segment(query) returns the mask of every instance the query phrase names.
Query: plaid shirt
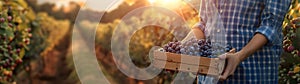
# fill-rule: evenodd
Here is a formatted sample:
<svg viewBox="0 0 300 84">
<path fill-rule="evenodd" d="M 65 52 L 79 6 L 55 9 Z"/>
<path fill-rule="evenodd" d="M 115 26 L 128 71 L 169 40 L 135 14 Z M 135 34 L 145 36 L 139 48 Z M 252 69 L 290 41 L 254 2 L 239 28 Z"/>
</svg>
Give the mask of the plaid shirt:
<svg viewBox="0 0 300 84">
<path fill-rule="evenodd" d="M 278 84 L 278 68 L 280 61 L 280 56 L 282 52 L 282 42 L 283 38 L 282 29 L 282 24 L 285 15 L 289 7 L 291 0 L 212 0 L 218 10 L 223 21 L 224 26 L 227 33 L 226 37 L 227 39 L 227 44 L 235 48 L 239 51 L 249 42 L 256 33 L 262 34 L 268 39 L 268 43 L 260 49 L 246 59 L 242 62 L 240 64 L 237 68 L 233 76 L 225 81 L 224 83 L 233 84 Z M 213 9 L 204 4 L 210 0 L 201 0 L 200 7 L 199 11 L 201 20 L 197 25 L 201 28 L 201 30 L 205 31 L 205 27 L 207 19 L 211 14 Z M 212 3 L 208 5 L 213 5 Z"/>
</svg>

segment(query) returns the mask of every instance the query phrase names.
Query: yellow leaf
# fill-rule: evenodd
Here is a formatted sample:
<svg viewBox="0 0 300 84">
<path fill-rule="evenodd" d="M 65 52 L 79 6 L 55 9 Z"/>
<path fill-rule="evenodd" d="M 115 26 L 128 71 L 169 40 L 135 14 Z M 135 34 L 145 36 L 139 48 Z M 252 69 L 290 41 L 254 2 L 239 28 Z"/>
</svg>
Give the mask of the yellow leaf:
<svg viewBox="0 0 300 84">
<path fill-rule="evenodd" d="M 295 67 L 294 69 L 294 73 L 300 72 L 300 67 Z"/>
<path fill-rule="evenodd" d="M 25 49 L 22 49 L 20 53 L 20 58 L 23 58 L 25 54 Z"/>
</svg>

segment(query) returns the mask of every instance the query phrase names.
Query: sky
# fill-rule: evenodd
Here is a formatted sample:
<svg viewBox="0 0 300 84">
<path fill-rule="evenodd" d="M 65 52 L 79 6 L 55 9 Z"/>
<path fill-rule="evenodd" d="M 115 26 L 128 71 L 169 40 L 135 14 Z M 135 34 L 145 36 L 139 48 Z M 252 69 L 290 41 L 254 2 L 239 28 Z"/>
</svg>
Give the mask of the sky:
<svg viewBox="0 0 300 84">
<path fill-rule="evenodd" d="M 124 1 L 122 0 L 37 0 L 39 4 L 41 4 L 47 2 L 54 3 L 58 6 L 60 7 L 62 6 L 66 6 L 68 5 L 70 1 L 80 2 L 84 2 L 86 3 L 85 6 L 93 10 L 102 11 L 103 11 L 107 8 L 108 8 L 107 10 L 109 11 L 117 7 L 118 7 L 118 5 L 122 2 Z M 114 5 L 110 5 L 113 3 L 115 3 Z"/>
</svg>

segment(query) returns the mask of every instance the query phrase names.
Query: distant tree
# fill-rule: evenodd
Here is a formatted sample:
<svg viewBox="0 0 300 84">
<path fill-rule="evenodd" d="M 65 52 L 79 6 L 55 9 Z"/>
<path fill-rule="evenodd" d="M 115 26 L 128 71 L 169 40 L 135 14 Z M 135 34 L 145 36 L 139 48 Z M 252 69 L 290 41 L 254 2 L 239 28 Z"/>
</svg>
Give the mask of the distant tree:
<svg viewBox="0 0 300 84">
<path fill-rule="evenodd" d="M 37 0 L 25 0 L 25 3 L 26 1 L 28 5 L 32 7 L 31 8 L 34 10 L 37 10 L 39 8 L 37 4 Z"/>
<path fill-rule="evenodd" d="M 147 4 L 145 0 L 126 0 L 129 2 L 124 2 L 120 4 L 117 8 L 109 12 L 105 13 L 103 17 L 101 19 L 101 23 L 107 23 L 112 22 L 116 19 L 120 19 L 130 12 L 131 11 L 135 9 L 146 5 Z M 134 3 L 135 4 L 130 4 L 130 3 Z"/>
</svg>

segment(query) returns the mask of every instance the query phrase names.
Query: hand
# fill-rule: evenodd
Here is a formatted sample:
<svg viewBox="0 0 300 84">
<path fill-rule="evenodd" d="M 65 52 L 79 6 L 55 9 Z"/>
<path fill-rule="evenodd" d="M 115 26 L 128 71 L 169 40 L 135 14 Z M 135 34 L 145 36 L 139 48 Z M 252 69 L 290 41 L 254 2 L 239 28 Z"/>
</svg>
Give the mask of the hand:
<svg viewBox="0 0 300 84">
<path fill-rule="evenodd" d="M 194 33 L 193 30 L 189 32 L 185 38 L 181 41 L 182 43 L 186 42 L 191 39 L 193 38 L 197 38 L 196 37 Z"/>
<path fill-rule="evenodd" d="M 218 58 L 222 59 L 226 59 L 227 63 L 226 67 L 223 74 L 220 76 L 220 80 L 223 81 L 227 79 L 230 75 L 233 75 L 237 67 L 240 63 L 242 60 L 240 58 L 243 54 L 240 52 L 236 52 L 238 53 L 228 53 L 224 55 L 222 55 Z"/>
</svg>

